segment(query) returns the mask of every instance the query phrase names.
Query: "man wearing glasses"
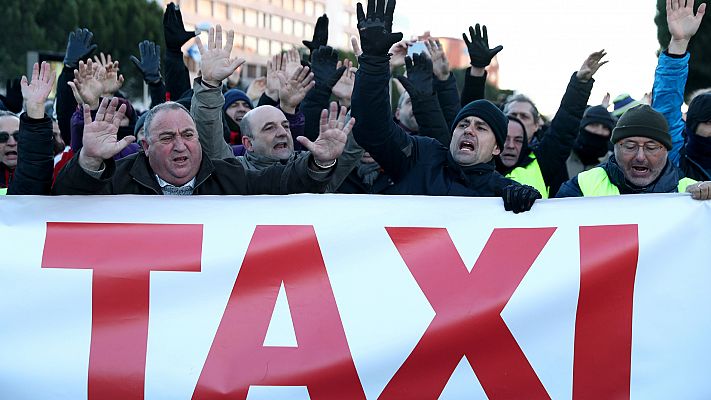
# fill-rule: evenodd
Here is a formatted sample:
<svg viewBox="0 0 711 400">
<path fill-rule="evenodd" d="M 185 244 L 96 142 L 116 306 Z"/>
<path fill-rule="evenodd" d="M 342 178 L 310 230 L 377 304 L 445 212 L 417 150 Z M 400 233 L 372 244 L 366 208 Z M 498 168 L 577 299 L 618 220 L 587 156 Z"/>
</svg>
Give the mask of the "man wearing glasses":
<svg viewBox="0 0 711 400">
<path fill-rule="evenodd" d="M 19 134 L 20 120 L 15 114 L 7 111 L 0 111 L 0 192 L 4 192 L 8 187 L 13 175 L 18 159 L 18 154 L 17 139 Z"/>
<path fill-rule="evenodd" d="M 605 196 L 625 194 L 690 192 L 695 200 L 711 200 L 711 182 L 697 182 L 684 176 L 683 172 L 668 160 L 668 152 L 672 147 L 668 124 L 662 115 L 647 105 L 640 105 L 626 112 L 619 120 L 612 133 L 611 139 L 614 144 L 614 155 L 606 162 L 592 169 L 578 174 L 563 185 L 555 197 L 576 197 Z"/>
</svg>

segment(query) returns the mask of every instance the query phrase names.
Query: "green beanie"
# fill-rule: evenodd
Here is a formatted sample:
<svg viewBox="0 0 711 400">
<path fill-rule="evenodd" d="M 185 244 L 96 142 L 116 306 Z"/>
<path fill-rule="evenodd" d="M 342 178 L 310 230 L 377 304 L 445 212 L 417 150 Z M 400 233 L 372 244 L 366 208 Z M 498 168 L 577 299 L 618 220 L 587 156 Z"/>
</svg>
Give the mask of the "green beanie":
<svg viewBox="0 0 711 400">
<path fill-rule="evenodd" d="M 644 137 L 652 139 L 660 143 L 665 146 L 667 150 L 671 150 L 672 146 L 671 138 L 667 121 L 662 114 L 656 111 L 648 105 L 640 105 L 628 110 L 621 116 L 612 132 L 611 141 L 616 143 L 623 139 L 630 137 Z"/>
</svg>

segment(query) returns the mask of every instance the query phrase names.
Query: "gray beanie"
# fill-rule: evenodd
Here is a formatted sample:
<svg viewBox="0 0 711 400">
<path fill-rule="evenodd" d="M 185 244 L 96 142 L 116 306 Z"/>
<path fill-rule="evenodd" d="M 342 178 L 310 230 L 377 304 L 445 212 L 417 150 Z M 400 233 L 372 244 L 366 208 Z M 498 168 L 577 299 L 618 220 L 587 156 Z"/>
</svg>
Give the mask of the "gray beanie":
<svg viewBox="0 0 711 400">
<path fill-rule="evenodd" d="M 630 137 L 644 137 L 652 139 L 662 144 L 669 150 L 673 147 L 667 121 L 662 114 L 656 111 L 648 105 L 644 104 L 630 109 L 621 116 L 612 132 L 611 141 L 616 143 L 623 139 Z"/>
</svg>

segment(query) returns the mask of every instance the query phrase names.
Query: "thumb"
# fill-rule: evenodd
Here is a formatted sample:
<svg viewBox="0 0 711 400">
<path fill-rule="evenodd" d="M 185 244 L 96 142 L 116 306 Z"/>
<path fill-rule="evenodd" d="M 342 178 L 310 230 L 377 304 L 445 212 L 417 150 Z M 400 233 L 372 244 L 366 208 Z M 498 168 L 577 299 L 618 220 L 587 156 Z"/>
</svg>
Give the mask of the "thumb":
<svg viewBox="0 0 711 400">
<path fill-rule="evenodd" d="M 341 78 L 346 69 L 346 67 L 344 66 L 340 66 L 342 67 L 337 68 L 335 73 L 332 78 L 330 84 L 331 87 L 335 86 L 336 84 Z"/>
<path fill-rule="evenodd" d="M 309 49 L 312 50 L 314 46 L 312 42 L 313 41 L 303 40 L 302 39 L 302 44 Z"/>
<path fill-rule="evenodd" d="M 389 35 L 390 43 L 395 43 L 400 42 L 403 38 L 403 34 L 400 32 L 396 32 L 398 33 L 390 33 Z"/>
<path fill-rule="evenodd" d="M 351 36 L 351 45 L 356 56 L 357 57 L 361 55 L 363 53 L 362 52 L 359 41 L 357 40 L 359 39 L 354 36 Z"/>
<path fill-rule="evenodd" d="M 139 61 L 134 55 L 130 56 L 130 59 L 137 68 L 142 71 L 140 59 Z"/>
<path fill-rule="evenodd" d="M 299 144 L 300 144 L 309 151 L 313 153 L 313 151 L 315 147 L 314 143 L 312 142 L 307 138 L 303 136 L 298 136 L 296 139 Z"/>
<path fill-rule="evenodd" d="M 491 49 L 489 53 L 492 58 L 502 50 L 503 50 L 503 46 L 501 45 L 499 45 L 492 49 Z"/>
</svg>

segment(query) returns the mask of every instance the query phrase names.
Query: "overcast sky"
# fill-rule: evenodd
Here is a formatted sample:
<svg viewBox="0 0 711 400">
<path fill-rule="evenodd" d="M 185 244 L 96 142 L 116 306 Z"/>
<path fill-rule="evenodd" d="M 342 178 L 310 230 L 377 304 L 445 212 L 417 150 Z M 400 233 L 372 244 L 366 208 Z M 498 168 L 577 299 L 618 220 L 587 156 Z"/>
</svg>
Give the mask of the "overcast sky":
<svg viewBox="0 0 711 400">
<path fill-rule="evenodd" d="M 651 91 L 658 47 L 654 18 L 656 13 L 654 0 L 510 0 L 503 1 L 481 0 L 399 0 L 397 4 L 394 30 L 403 32 L 406 37 L 428 30 L 435 36 L 461 37 L 461 33 L 477 22 L 487 25 L 491 47 L 500 44 L 505 47 L 498 57 L 500 65 L 500 85 L 502 89 L 513 89 L 531 96 L 543 113 L 550 115 L 555 113 L 571 74 L 578 69 L 589 53 L 605 48 L 610 62 L 595 75 L 596 81 L 589 104 L 598 104 L 607 91 L 614 97 L 625 91 L 638 100 L 646 92 Z"/>
</svg>

